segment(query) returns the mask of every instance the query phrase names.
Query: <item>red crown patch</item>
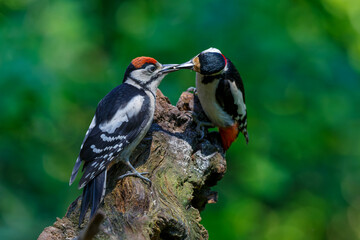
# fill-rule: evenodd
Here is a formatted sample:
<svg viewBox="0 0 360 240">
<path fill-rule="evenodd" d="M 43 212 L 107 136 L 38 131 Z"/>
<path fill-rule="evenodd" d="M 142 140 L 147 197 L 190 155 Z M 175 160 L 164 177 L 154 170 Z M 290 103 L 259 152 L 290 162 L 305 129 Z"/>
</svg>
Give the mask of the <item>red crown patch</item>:
<svg viewBox="0 0 360 240">
<path fill-rule="evenodd" d="M 138 57 L 134 59 L 133 59 L 131 63 L 136 67 L 134 68 L 140 68 L 146 63 L 151 63 L 156 64 L 157 62 L 154 58 L 148 57 Z"/>
</svg>

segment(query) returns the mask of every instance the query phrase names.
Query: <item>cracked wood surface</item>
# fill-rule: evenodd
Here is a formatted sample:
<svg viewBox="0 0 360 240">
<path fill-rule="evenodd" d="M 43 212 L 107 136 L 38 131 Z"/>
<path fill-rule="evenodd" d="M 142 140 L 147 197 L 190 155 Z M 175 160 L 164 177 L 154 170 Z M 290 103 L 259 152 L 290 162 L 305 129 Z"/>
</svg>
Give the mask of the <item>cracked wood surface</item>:
<svg viewBox="0 0 360 240">
<path fill-rule="evenodd" d="M 149 177 L 152 182 L 151 186 L 138 178 L 130 177 L 120 180 L 116 179 L 128 169 L 121 163 L 115 164 L 108 173 L 107 192 L 100 210 L 105 214 L 105 218 L 100 227 L 100 231 L 94 239 L 142 239 L 146 240 L 171 239 L 208 239 L 208 234 L 206 230 L 200 223 L 201 219 L 200 213 L 207 203 L 217 203 L 217 194 L 209 189 L 222 178 L 226 170 L 226 162 L 223 154 L 218 133 L 214 132 L 206 134 L 204 139 L 200 139 L 200 133 L 195 130 L 196 126 L 189 111 L 195 111 L 199 119 L 205 118 L 197 98 L 191 93 L 185 92 L 181 95 L 176 107 L 171 105 L 168 99 L 158 90 L 157 95 L 156 110 L 153 124 L 149 132 L 133 153 L 130 159 L 139 172 L 149 172 Z M 38 240 L 51 239 L 75 239 L 88 223 L 89 211 L 81 230 L 77 226 L 81 196 L 70 205 L 66 214 L 62 219 L 58 218 L 56 222 L 41 233 Z"/>
</svg>

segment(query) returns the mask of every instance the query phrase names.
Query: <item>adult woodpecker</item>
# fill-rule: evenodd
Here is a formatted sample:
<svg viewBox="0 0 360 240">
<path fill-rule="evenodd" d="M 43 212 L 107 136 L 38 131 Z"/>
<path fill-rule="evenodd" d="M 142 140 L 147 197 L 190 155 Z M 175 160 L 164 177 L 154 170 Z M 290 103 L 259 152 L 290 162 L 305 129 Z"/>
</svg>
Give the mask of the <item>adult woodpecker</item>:
<svg viewBox="0 0 360 240">
<path fill-rule="evenodd" d="M 177 69 L 191 69 L 196 71 L 196 91 L 202 107 L 207 116 L 213 124 L 218 127 L 222 142 L 223 147 L 226 151 L 241 131 L 244 136 L 248 144 L 247 119 L 247 114 L 245 100 L 245 94 L 243 82 L 237 70 L 231 61 L 227 58 L 216 48 L 209 48 L 196 56 L 189 61 L 174 67 Z"/>
<path fill-rule="evenodd" d="M 154 59 L 149 57 L 138 57 L 133 60 L 127 68 L 124 76 L 123 83 L 112 90 L 99 102 L 94 116 L 81 146 L 80 152 L 72 172 L 69 184 L 71 185 L 75 179 L 80 167 L 82 161 L 84 162 L 83 169 L 83 174 L 79 183 L 79 189 L 84 188 L 82 196 L 82 201 L 79 220 L 79 226 L 83 222 L 87 209 L 91 208 L 90 218 L 93 216 L 103 199 L 105 192 L 107 171 L 116 162 L 121 161 L 127 165 L 131 171 L 119 177 L 135 176 L 149 182 L 152 182 L 143 175 L 148 173 L 139 173 L 130 163 L 129 158 L 134 149 L 143 138 L 149 129 L 153 120 L 155 108 L 156 91 L 160 83 L 167 73 L 174 71 L 173 65 L 162 65 Z"/>
</svg>

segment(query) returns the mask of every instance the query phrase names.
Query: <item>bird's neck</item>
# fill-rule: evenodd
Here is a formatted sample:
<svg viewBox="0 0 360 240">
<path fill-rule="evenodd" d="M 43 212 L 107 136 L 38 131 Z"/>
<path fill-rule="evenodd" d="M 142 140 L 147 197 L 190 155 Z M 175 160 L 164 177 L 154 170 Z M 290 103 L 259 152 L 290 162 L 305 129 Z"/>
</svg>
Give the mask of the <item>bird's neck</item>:
<svg viewBox="0 0 360 240">
<path fill-rule="evenodd" d="M 125 83 L 126 83 L 137 88 L 141 90 L 143 90 L 147 92 L 151 92 L 155 97 L 157 89 L 162 79 L 159 78 L 153 81 L 146 83 L 144 83 L 140 84 L 139 81 L 137 81 L 131 77 L 127 77 L 126 81 L 125 79 Z"/>
<path fill-rule="evenodd" d="M 201 83 L 207 85 L 205 84 L 213 83 L 211 82 L 216 81 L 222 77 L 222 73 L 219 73 L 215 75 L 203 75 L 198 73 L 195 75 L 197 75 L 196 77 L 198 81 L 201 81 Z"/>
</svg>

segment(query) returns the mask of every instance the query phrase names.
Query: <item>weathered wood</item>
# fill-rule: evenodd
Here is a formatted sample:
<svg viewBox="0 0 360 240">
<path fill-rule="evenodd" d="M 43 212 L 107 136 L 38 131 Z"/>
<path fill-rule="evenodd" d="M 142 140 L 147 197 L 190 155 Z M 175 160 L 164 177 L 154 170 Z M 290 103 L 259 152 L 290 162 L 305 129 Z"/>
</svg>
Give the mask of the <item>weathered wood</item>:
<svg viewBox="0 0 360 240">
<path fill-rule="evenodd" d="M 208 239 L 208 233 L 201 223 L 200 211 L 204 209 L 206 203 L 215 203 L 218 195 L 209 188 L 216 184 L 223 176 L 226 170 L 226 162 L 222 153 L 218 152 L 221 146 L 218 134 L 214 132 L 207 134 L 204 139 L 200 139 L 200 134 L 195 130 L 196 126 L 189 111 L 194 109 L 200 119 L 204 117 L 197 99 L 192 93 L 183 92 L 176 107 L 171 105 L 169 100 L 158 90 L 154 122 L 148 134 L 136 149 L 131 159 L 138 171 L 143 172 L 148 172 L 153 185 L 148 184 L 138 178 L 130 177 L 120 180 L 116 180 L 119 176 L 127 171 L 126 167 L 120 163 L 115 165 L 108 173 L 107 192 L 103 205 L 99 208 L 105 213 L 105 219 L 101 225 L 101 229 L 94 239 L 150 239 L 154 240 L 161 239 Z M 53 226 L 45 228 L 38 239 L 71 239 L 77 237 L 81 231 L 77 226 L 81 198 L 79 197 L 70 205 L 65 217 L 56 221 Z M 82 226 L 84 228 L 88 223 L 87 219 Z"/>
<path fill-rule="evenodd" d="M 95 236 L 100 230 L 100 226 L 105 217 L 105 214 L 100 210 L 98 210 L 92 218 L 84 230 L 82 231 L 77 239 L 78 240 L 92 240 Z"/>
</svg>

